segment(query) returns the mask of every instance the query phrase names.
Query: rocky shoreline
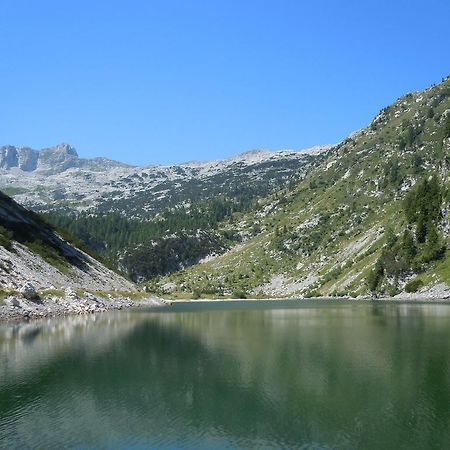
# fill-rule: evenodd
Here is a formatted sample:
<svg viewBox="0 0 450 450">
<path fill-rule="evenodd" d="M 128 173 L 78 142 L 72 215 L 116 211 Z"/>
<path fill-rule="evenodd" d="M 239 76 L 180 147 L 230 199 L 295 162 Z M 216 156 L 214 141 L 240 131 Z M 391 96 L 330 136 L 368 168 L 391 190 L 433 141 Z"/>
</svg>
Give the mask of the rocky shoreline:
<svg viewBox="0 0 450 450">
<path fill-rule="evenodd" d="M 200 300 L 167 300 L 154 296 L 132 298 L 126 295 L 119 295 L 119 293 L 110 293 L 94 294 L 90 292 L 78 292 L 71 288 L 66 289 L 57 294 L 50 290 L 39 295 L 32 285 L 28 283 L 22 287 L 20 291 L 6 297 L 0 305 L 0 321 L 21 320 L 71 315 L 89 314 L 114 310 L 119 310 L 137 307 L 147 307 L 166 306 L 174 303 L 186 301 L 204 302 L 221 300 L 204 299 Z M 392 297 L 374 297 L 366 296 L 354 298 L 346 297 L 320 297 L 319 300 L 335 300 L 368 301 L 374 300 L 399 302 L 404 301 L 450 301 L 450 286 L 441 282 L 431 288 L 427 288 L 415 293 L 402 293 Z M 136 293 L 130 293 L 131 297 Z M 269 300 L 277 300 L 273 298 Z"/>
<path fill-rule="evenodd" d="M 38 295 L 30 285 L 26 285 L 18 294 L 7 296 L 0 305 L 0 321 L 15 320 L 23 320 L 48 317 L 72 315 L 88 314 L 113 310 L 118 310 L 135 307 L 148 307 L 163 306 L 167 304 L 165 300 L 152 296 L 144 298 L 131 298 L 126 295 L 120 295 L 112 293 L 98 295 L 88 292 L 80 293 L 70 288 L 57 295 L 52 293 Z"/>
<path fill-rule="evenodd" d="M 439 283 L 429 287 L 425 287 L 414 293 L 409 293 L 403 292 L 395 296 L 394 299 L 399 300 L 416 300 L 420 301 L 437 300 L 450 300 L 450 286 L 445 283 Z"/>
</svg>

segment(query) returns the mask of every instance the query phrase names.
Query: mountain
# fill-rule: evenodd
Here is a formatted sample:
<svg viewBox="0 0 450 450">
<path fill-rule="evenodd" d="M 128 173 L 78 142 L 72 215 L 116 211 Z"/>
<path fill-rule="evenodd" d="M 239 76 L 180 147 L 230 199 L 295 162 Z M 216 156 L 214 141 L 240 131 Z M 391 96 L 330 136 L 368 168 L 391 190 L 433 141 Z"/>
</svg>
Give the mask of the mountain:
<svg viewBox="0 0 450 450">
<path fill-rule="evenodd" d="M 87 253 L 66 240 L 36 214 L 20 206 L 8 196 L 0 193 L 0 290 L 10 289 L 17 290 L 30 282 L 36 289 L 43 288 L 78 288 L 107 291 L 109 290 L 136 291 L 135 285 L 106 267 Z"/>
<path fill-rule="evenodd" d="M 392 296 L 406 291 L 412 294 L 422 289 L 450 285 L 449 235 L 450 231 L 450 82 L 448 78 L 426 90 L 407 94 L 379 112 L 372 122 L 337 145 L 321 147 L 307 152 L 283 151 L 251 151 L 224 161 L 193 162 L 172 166 L 129 167 L 111 164 L 106 170 L 99 162 L 94 168 L 75 164 L 49 173 L 44 170 L 27 171 L 16 167 L 1 169 L 0 185 L 17 199 L 44 214 L 49 221 L 69 231 L 136 281 L 145 282 L 151 290 L 176 296 L 251 296 L 384 295 Z"/>
<path fill-rule="evenodd" d="M 423 91 L 407 94 L 380 112 L 369 125 L 323 153 L 320 159 L 299 182 L 293 183 L 259 201 L 255 209 L 221 224 L 218 229 L 223 232 L 233 229 L 246 238 L 221 255 L 211 255 L 200 264 L 150 283 L 152 288 L 172 295 L 245 296 L 271 296 L 361 295 L 371 292 L 377 295 L 395 295 L 403 291 L 412 292 L 441 283 L 450 284 L 450 259 L 448 249 L 450 242 L 450 79 Z"/>
<path fill-rule="evenodd" d="M 107 160 L 85 160 L 77 158 L 75 150 L 64 144 L 51 149 L 36 151 L 38 164 L 34 170 L 25 170 L 26 166 L 18 156 L 20 149 L 4 151 L 0 173 L 0 188 L 19 202 L 42 214 L 52 223 L 69 231 L 137 281 L 142 281 L 156 275 L 171 273 L 196 263 L 212 253 L 222 253 L 243 238 L 232 230 L 218 231 L 218 224 L 236 215 L 252 210 L 260 199 L 303 177 L 331 146 L 319 146 L 303 151 L 273 151 L 255 150 L 224 160 L 187 163 L 169 166 L 130 167 Z M 136 257 L 143 263 L 135 265 Z"/>
<path fill-rule="evenodd" d="M 40 212 L 47 211 L 103 213 L 119 212 L 127 218 L 153 219 L 154 215 L 169 207 L 175 207 L 199 198 L 203 199 L 217 195 L 233 195 L 242 190 L 251 191 L 251 195 L 268 193 L 306 167 L 329 146 L 320 146 L 302 151 L 252 151 L 221 161 L 192 162 L 169 166 L 133 167 L 104 158 L 86 159 L 79 158 L 75 149 L 65 143 L 49 149 L 37 150 L 7 146 L 0 148 L 0 188 L 20 203 Z"/>
<path fill-rule="evenodd" d="M 39 174 L 42 178 L 53 174 L 60 174 L 71 168 L 77 168 L 95 171 L 98 170 L 106 170 L 115 167 L 128 167 L 127 165 L 104 158 L 86 159 L 79 158 L 76 150 L 69 145 L 64 143 L 51 148 L 43 149 L 39 151 L 26 147 L 17 148 L 11 145 L 0 147 L 0 169 L 3 169 L 2 173 L 16 170 L 24 172 Z"/>
</svg>

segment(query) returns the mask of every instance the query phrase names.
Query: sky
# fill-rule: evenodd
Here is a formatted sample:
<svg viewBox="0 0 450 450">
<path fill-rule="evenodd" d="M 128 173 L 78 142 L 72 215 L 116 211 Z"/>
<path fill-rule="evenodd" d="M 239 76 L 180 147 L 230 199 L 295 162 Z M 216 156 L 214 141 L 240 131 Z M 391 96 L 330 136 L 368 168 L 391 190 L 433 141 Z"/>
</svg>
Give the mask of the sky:
<svg viewBox="0 0 450 450">
<path fill-rule="evenodd" d="M 39 149 L 66 142 L 74 146 L 82 157 L 104 156 L 132 164 L 169 164 L 193 160 L 219 159 L 252 149 L 299 149 L 321 144 L 338 142 L 354 131 L 368 124 L 379 110 L 407 92 L 424 89 L 450 74 L 450 0 L 309 1 L 293 0 L 150 0 L 98 1 L 0 0 L 0 145 L 28 146 Z"/>
</svg>

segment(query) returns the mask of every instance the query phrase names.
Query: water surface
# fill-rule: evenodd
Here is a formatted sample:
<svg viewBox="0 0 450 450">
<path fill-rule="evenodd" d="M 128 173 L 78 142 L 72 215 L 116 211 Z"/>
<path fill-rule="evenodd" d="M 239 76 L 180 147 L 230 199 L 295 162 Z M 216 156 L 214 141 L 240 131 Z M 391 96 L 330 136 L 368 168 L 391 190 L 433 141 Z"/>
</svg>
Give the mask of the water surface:
<svg viewBox="0 0 450 450">
<path fill-rule="evenodd" d="M 195 303 L 175 305 L 169 308 L 99 314 L 0 326 L 0 448 L 237 448 L 288 448 L 441 449 L 450 448 L 450 304 L 411 304 L 326 302 L 312 301 Z"/>
</svg>

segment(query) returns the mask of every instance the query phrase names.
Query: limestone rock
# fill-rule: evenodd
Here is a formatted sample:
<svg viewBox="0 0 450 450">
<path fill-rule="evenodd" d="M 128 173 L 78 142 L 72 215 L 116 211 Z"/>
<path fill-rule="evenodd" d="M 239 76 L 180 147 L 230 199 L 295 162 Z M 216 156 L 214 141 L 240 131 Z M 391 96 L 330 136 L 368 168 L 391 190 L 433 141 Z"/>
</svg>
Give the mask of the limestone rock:
<svg viewBox="0 0 450 450">
<path fill-rule="evenodd" d="M 77 294 L 75 290 L 69 287 L 65 289 L 65 298 L 68 300 L 72 301 L 76 301 L 77 299 Z"/>
</svg>

